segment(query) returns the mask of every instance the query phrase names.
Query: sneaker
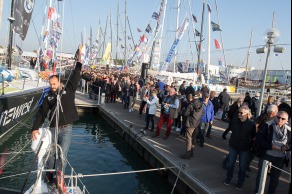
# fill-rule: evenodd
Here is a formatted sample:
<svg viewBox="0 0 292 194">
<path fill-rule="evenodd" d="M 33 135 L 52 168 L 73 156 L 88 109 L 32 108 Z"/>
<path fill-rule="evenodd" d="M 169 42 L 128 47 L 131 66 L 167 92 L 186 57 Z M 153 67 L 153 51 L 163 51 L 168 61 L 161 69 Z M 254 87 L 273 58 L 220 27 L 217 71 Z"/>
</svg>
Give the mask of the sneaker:
<svg viewBox="0 0 292 194">
<path fill-rule="evenodd" d="M 230 186 L 231 181 L 226 179 L 224 182 L 224 184 L 228 186 L 229 184 Z"/>
<path fill-rule="evenodd" d="M 237 183 L 236 188 L 238 190 L 242 190 L 243 188 L 243 184 L 241 183 Z"/>
<path fill-rule="evenodd" d="M 174 129 L 177 131 L 175 132 L 180 132 L 182 130 L 179 128 Z"/>
<path fill-rule="evenodd" d="M 130 110 L 129 108 L 129 112 L 132 112 L 131 108 Z"/>
</svg>

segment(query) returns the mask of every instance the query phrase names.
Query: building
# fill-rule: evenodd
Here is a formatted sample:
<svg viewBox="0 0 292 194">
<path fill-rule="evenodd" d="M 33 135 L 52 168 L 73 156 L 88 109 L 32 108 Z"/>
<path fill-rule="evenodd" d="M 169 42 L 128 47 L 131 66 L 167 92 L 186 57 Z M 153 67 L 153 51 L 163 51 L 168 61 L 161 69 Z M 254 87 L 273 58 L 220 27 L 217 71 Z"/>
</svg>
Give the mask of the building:
<svg viewBox="0 0 292 194">
<path fill-rule="evenodd" d="M 276 83 L 275 82 L 282 84 L 286 84 L 291 85 L 291 70 L 268 70 L 267 73 L 266 82 Z M 251 70 L 253 71 L 248 71 L 247 75 L 247 79 L 250 80 L 263 80 L 264 76 L 264 70 Z M 244 78 L 245 74 L 244 72 L 239 76 L 242 78 Z"/>
</svg>

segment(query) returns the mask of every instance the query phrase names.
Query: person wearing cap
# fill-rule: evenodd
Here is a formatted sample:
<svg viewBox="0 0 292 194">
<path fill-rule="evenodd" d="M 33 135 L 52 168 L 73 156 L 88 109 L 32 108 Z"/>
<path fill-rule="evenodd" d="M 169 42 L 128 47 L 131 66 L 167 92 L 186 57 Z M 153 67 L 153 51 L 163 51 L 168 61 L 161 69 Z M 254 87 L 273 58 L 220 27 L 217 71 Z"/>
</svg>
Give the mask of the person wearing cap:
<svg viewBox="0 0 292 194">
<path fill-rule="evenodd" d="M 291 106 L 288 104 L 287 103 L 286 98 L 281 98 L 281 103 L 278 107 L 279 111 L 285 111 L 288 115 L 290 120 L 291 116 Z"/>
<path fill-rule="evenodd" d="M 187 129 L 186 132 L 186 153 L 181 156 L 182 159 L 190 159 L 193 155 L 193 151 L 195 147 L 194 137 L 196 133 L 196 129 L 199 125 L 201 120 L 202 114 L 203 116 L 204 109 L 199 97 L 199 93 L 197 92 L 195 92 L 193 96 L 190 96 L 189 102 L 186 108 L 183 112 L 183 115 L 186 119 L 185 125 Z"/>
<path fill-rule="evenodd" d="M 206 133 L 208 129 L 210 124 L 212 125 L 214 120 L 214 107 L 212 103 L 209 99 L 210 96 L 209 93 L 207 93 L 203 94 L 204 98 L 202 99 L 203 109 L 204 107 L 204 112 L 201 118 L 201 122 L 199 128 L 199 132 L 196 139 L 198 140 L 200 146 L 202 147 L 204 146 L 205 138 L 204 138 Z"/>
</svg>

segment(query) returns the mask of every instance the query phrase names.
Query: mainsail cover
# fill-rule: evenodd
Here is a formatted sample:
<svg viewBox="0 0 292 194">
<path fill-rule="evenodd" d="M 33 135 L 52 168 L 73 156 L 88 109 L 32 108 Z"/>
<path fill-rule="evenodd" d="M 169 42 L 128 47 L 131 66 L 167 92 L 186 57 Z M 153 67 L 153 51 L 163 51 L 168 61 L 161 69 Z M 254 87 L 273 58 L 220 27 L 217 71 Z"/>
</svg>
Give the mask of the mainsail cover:
<svg viewBox="0 0 292 194">
<path fill-rule="evenodd" d="M 14 16 L 15 20 L 13 23 L 13 29 L 15 33 L 19 34 L 20 38 L 23 40 L 25 39 L 29 27 L 32 14 L 35 2 L 35 0 L 16 0 L 14 6 Z"/>
</svg>

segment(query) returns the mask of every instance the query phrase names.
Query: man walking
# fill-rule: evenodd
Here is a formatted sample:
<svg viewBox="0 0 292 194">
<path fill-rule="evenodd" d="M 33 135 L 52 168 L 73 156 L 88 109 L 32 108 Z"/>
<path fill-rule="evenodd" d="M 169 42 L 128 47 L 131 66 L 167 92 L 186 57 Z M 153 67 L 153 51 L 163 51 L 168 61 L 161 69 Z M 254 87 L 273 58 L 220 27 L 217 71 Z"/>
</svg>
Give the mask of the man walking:
<svg viewBox="0 0 292 194">
<path fill-rule="evenodd" d="M 231 181 L 233 177 L 234 166 L 238 155 L 239 155 L 239 170 L 237 183 L 236 188 L 238 190 L 242 190 L 245 179 L 246 164 L 248 157 L 249 151 L 251 147 L 252 141 L 255 137 L 256 133 L 256 126 L 254 122 L 250 120 L 251 116 L 251 110 L 246 106 L 242 106 L 239 110 L 238 114 L 238 118 L 233 120 L 230 124 L 230 129 L 232 132 L 229 142 L 229 154 L 227 166 L 227 171 L 226 178 L 224 182 L 225 185 L 230 185 Z"/>
<path fill-rule="evenodd" d="M 202 115 L 203 115 L 204 109 L 199 99 L 199 93 L 197 92 L 195 92 L 193 98 L 193 100 L 190 99 L 190 102 L 187 107 L 183 113 L 183 115 L 186 119 L 186 120 L 185 124 L 187 128 L 186 133 L 186 153 L 181 156 L 182 159 L 190 159 L 193 155 L 193 151 L 195 147 L 194 138 L 195 140 L 196 129 L 200 123 Z"/>
<path fill-rule="evenodd" d="M 156 133 L 153 137 L 159 137 L 160 135 L 161 129 L 164 122 L 167 122 L 167 129 L 166 134 L 164 140 L 168 139 L 171 133 L 171 128 L 173 121 L 173 119 L 177 118 L 178 114 L 177 110 L 179 106 L 179 101 L 175 94 L 175 89 L 170 87 L 169 94 L 165 99 L 161 106 L 162 106 L 162 110 L 161 115 L 158 122 L 157 126 Z"/>
</svg>

